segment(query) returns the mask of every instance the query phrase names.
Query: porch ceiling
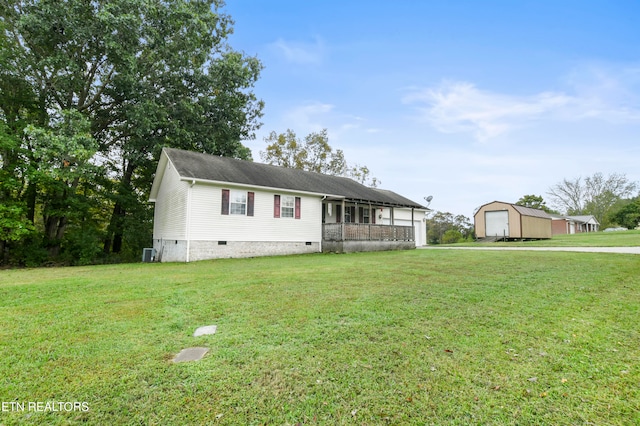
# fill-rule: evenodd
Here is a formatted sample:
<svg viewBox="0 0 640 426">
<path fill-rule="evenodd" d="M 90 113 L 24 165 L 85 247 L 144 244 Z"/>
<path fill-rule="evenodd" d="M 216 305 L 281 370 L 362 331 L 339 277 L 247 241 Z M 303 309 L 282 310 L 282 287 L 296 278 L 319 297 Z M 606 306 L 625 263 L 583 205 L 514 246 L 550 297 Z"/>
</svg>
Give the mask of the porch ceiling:
<svg viewBox="0 0 640 426">
<path fill-rule="evenodd" d="M 419 207 L 414 204 L 406 204 L 378 201 L 363 199 L 359 198 L 341 197 L 327 197 L 324 201 L 339 202 L 345 201 L 345 203 L 360 204 L 375 206 L 384 207 L 394 207 L 415 208 L 427 210 L 426 208 L 421 206 Z"/>
</svg>

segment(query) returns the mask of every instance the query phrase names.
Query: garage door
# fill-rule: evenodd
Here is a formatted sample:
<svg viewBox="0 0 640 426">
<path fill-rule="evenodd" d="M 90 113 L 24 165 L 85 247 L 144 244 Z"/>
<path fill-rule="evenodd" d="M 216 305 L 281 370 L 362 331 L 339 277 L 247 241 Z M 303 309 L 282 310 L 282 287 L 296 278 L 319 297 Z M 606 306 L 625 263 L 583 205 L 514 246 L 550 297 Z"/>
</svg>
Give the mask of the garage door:
<svg viewBox="0 0 640 426">
<path fill-rule="evenodd" d="M 504 236 L 509 237 L 508 211 L 489 211 L 485 212 L 485 235 L 488 237 L 493 236 L 497 236 L 501 237 Z"/>
</svg>

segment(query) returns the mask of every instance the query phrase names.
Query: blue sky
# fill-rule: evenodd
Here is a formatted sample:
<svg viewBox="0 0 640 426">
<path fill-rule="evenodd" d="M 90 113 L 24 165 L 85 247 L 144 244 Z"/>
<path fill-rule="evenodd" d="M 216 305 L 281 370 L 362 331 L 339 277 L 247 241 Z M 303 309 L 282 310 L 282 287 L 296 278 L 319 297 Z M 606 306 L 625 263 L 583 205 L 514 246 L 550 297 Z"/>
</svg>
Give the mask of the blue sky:
<svg viewBox="0 0 640 426">
<path fill-rule="evenodd" d="M 290 128 L 300 137 L 327 128 L 331 147 L 343 150 L 348 163 L 366 165 L 385 187 L 417 201 L 433 194 L 431 208 L 472 217 L 475 208 L 494 200 L 515 202 L 525 194 L 543 195 L 561 180 L 600 173 L 624 173 L 631 180 L 640 182 L 640 3 L 634 1 L 544 1 L 334 1 L 228 0 L 223 10 L 234 18 L 236 30 L 229 40 L 233 48 L 259 58 L 265 67 L 254 91 L 265 103 L 263 125 L 255 140 L 243 142 L 252 149 L 255 162 L 267 145 L 263 138 L 273 130 L 280 134 Z"/>
</svg>

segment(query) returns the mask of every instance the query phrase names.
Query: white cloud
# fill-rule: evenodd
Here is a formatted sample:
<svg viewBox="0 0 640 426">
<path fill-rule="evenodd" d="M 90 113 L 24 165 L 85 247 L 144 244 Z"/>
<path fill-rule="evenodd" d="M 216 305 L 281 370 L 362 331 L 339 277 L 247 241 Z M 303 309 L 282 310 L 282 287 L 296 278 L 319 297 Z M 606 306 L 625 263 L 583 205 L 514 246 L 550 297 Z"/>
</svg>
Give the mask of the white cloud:
<svg viewBox="0 0 640 426">
<path fill-rule="evenodd" d="M 576 68 L 565 78 L 565 82 L 576 93 L 576 97 L 580 100 L 582 108 L 581 118 L 598 118 L 617 124 L 640 121 L 640 67 L 617 67 L 612 65 L 590 64 Z"/>
<path fill-rule="evenodd" d="M 557 121 L 572 122 L 588 119 L 596 119 L 614 123 L 623 123 L 640 122 L 640 91 L 636 90 L 640 83 L 640 69 L 629 69 L 615 74 L 599 68 L 593 68 L 580 72 L 575 70 L 567 80 L 573 95 L 560 92 L 543 92 L 528 96 L 519 96 L 482 90 L 471 83 L 446 81 L 436 87 L 414 90 L 402 100 L 409 104 L 419 104 L 420 119 L 427 122 L 442 133 L 472 133 L 477 140 L 485 141 L 540 121 Z"/>
<path fill-rule="evenodd" d="M 287 127 L 295 131 L 299 135 L 305 135 L 312 132 L 316 132 L 328 127 L 327 122 L 331 119 L 330 114 L 334 109 L 334 105 L 326 103 L 316 102 L 313 102 L 292 108 L 284 113 L 282 121 L 285 122 Z"/>
<path fill-rule="evenodd" d="M 636 66 L 618 67 L 610 65 L 598 64 L 591 64 L 577 67 L 570 72 L 564 80 L 568 86 L 574 90 L 580 98 L 600 99 L 608 103 L 622 105 L 629 104 L 637 106 L 640 99 L 640 67 Z"/>
<path fill-rule="evenodd" d="M 303 42 L 287 41 L 281 38 L 270 44 L 270 47 L 289 62 L 297 64 L 320 64 L 323 60 L 326 54 L 326 47 L 323 41 L 318 37 L 316 37 L 313 43 Z"/>
<path fill-rule="evenodd" d="M 483 141 L 501 135 L 523 125 L 528 121 L 537 119 L 552 111 L 566 106 L 574 101 L 571 97 L 556 93 L 543 93 L 528 97 L 520 97 L 479 90 L 473 84 L 465 82 L 446 82 L 438 87 L 415 91 L 404 98 L 404 103 L 425 103 L 426 107 L 419 108 L 423 118 L 441 132 L 446 133 L 472 132 L 478 140 Z"/>
<path fill-rule="evenodd" d="M 343 149 L 354 140 L 360 140 L 359 134 L 372 134 L 381 133 L 383 129 L 366 127 L 368 120 L 360 116 L 351 114 L 346 114 L 342 113 L 332 104 L 316 101 L 314 101 L 293 107 L 284 112 L 280 121 L 284 123 L 284 127 L 294 130 L 297 135 L 301 136 L 327 129 L 329 134 L 330 144 L 336 148 Z"/>
</svg>

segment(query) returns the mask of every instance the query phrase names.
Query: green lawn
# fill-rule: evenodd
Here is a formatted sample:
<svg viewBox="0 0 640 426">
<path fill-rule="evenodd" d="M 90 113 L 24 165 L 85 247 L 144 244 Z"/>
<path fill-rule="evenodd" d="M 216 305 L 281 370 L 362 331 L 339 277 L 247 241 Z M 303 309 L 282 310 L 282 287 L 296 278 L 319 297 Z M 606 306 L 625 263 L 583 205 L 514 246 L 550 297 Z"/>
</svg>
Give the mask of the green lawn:
<svg viewBox="0 0 640 426">
<path fill-rule="evenodd" d="M 627 425 L 640 423 L 640 256 L 592 253 L 459 251 L 413 251 L 342 255 L 314 255 L 209 261 L 189 264 L 148 264 L 0 271 L 0 404 L 0 424 L 141 424 L 164 425 L 207 424 L 359 424 Z M 28 412 L 28 402 L 86 402 L 89 412 Z M 212 350 L 199 362 L 173 364 L 171 360 L 183 347 L 206 346 Z M 191 337 L 197 327 L 216 323 L 219 332 L 212 336 Z M 11 402 L 25 404 L 25 411 L 8 409 Z"/>
<path fill-rule="evenodd" d="M 567 235 L 557 235 L 550 239 L 545 240 L 523 241 L 498 242 L 492 243 L 467 243 L 461 244 L 467 246 L 476 246 L 480 244 L 492 246 L 515 246 L 548 247 L 633 247 L 640 246 L 640 230 L 631 230 L 627 231 L 583 233 Z"/>
</svg>

